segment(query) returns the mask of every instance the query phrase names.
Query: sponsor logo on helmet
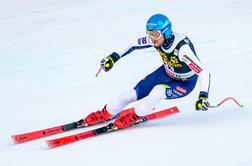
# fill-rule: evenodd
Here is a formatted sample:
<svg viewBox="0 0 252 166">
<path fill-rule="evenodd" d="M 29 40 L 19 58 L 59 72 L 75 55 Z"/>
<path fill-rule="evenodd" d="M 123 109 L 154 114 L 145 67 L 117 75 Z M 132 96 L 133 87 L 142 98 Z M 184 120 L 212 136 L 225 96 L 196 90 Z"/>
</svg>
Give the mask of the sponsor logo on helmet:
<svg viewBox="0 0 252 166">
<path fill-rule="evenodd" d="M 158 24 L 154 23 L 147 23 L 147 26 L 156 26 Z"/>
<path fill-rule="evenodd" d="M 156 30 L 156 28 L 157 24 L 155 23 L 147 23 L 147 30 Z"/>
</svg>

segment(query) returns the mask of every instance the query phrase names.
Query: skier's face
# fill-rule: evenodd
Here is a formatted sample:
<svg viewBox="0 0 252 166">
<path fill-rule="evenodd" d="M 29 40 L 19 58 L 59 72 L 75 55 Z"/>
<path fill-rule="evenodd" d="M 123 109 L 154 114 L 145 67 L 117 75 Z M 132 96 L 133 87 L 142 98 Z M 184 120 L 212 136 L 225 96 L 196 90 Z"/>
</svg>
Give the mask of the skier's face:
<svg viewBox="0 0 252 166">
<path fill-rule="evenodd" d="M 152 44 L 153 42 L 154 47 L 158 47 L 162 45 L 164 42 L 165 41 L 164 36 L 160 37 L 159 39 L 155 39 L 151 38 Z"/>
</svg>

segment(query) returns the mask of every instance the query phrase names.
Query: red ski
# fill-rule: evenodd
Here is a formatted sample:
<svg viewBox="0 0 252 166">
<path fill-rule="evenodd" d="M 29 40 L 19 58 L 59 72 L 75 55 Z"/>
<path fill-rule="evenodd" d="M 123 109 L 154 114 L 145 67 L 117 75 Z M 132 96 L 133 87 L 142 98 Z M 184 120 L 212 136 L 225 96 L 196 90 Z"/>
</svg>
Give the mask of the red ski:
<svg viewBox="0 0 252 166">
<path fill-rule="evenodd" d="M 107 133 L 113 131 L 120 130 L 113 124 L 115 123 L 109 123 L 108 125 L 101 127 L 97 129 L 92 130 L 75 134 L 68 136 L 63 137 L 50 140 L 47 140 L 46 142 L 49 147 L 50 148 L 54 148 L 69 144 L 75 142 L 91 137 L 93 137 L 100 134 Z M 176 106 L 171 108 L 170 108 L 144 116 L 140 118 L 139 119 L 139 120 L 134 123 L 134 125 L 146 122 L 150 120 L 152 120 L 160 118 L 180 112 L 179 111 L 179 110 Z"/>
<path fill-rule="evenodd" d="M 50 128 L 39 130 L 31 132 L 15 135 L 11 136 L 15 144 L 18 144 L 34 140 L 45 137 L 60 133 L 75 129 L 80 128 L 86 127 L 89 125 L 85 123 L 84 119 L 81 119 L 81 120 L 71 123 L 63 125 Z M 113 117 L 112 119 L 119 118 L 117 117 L 122 116 L 126 114 L 127 114 L 127 112 L 133 108 L 129 108 L 122 111 L 118 114 Z"/>
</svg>

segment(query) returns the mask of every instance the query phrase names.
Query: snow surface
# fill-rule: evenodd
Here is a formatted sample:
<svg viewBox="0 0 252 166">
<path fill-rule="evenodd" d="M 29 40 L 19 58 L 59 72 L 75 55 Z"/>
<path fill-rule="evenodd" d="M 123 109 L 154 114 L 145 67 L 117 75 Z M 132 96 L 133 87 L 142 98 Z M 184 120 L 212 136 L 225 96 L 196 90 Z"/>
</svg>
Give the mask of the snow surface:
<svg viewBox="0 0 252 166">
<path fill-rule="evenodd" d="M 73 166 L 77 165 L 94 166 L 103 165 L 118 166 L 139 165 L 150 166 L 154 165 L 183 166 L 252 166 L 252 115 L 251 108 L 252 80 L 251 76 L 252 50 L 252 0 L 213 0 L 209 1 L 195 0 L 185 1 L 181 0 L 171 1 L 125 0 L 121 1 L 109 0 L 94 0 L 90 1 L 76 0 L 0 0 L 0 7 L 0 125 L 0 166 L 18 166 L 43 166 L 50 165 Z M 176 105 L 182 110 L 179 114 L 121 131 L 85 140 L 60 148 L 49 150 L 43 139 L 15 146 L 10 137 L 12 135 L 36 130 L 79 120 L 92 111 L 102 108 L 104 104 L 132 87 L 142 78 L 154 70 L 162 64 L 160 57 L 153 49 L 147 49 L 140 51 L 136 51 L 119 61 L 111 72 L 107 73 L 102 72 L 98 79 L 94 76 L 98 69 L 100 59 L 119 48 L 124 47 L 130 42 L 145 34 L 145 24 L 148 18 L 155 13 L 163 13 L 169 16 L 172 21 L 174 31 L 184 33 L 192 40 L 200 58 L 209 69 L 212 74 L 210 97 L 210 103 L 216 104 L 225 97 L 233 96 L 246 106 L 241 110 L 233 102 L 228 102 L 217 109 L 213 109 L 206 112 L 194 112 L 194 104 L 198 94 L 197 90 L 184 98 L 171 101 L 163 101 L 159 104 L 158 109 Z M 91 129 L 91 127 L 49 137 L 50 139 Z"/>
</svg>

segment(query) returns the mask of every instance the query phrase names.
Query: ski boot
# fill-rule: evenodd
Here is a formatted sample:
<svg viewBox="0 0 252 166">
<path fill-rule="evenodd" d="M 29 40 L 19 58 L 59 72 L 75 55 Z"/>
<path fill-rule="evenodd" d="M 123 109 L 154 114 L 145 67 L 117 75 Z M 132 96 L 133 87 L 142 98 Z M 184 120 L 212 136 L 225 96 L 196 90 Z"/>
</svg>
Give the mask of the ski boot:
<svg viewBox="0 0 252 166">
<path fill-rule="evenodd" d="M 123 116 L 118 118 L 114 121 L 114 125 L 118 128 L 125 128 L 134 124 L 139 118 L 138 114 L 137 116 L 136 114 L 133 108 L 131 111 L 130 109 L 130 112 Z"/>
<path fill-rule="evenodd" d="M 108 105 L 105 105 L 103 109 L 101 111 L 99 110 L 95 112 L 93 112 L 86 117 L 85 120 L 86 124 L 88 125 L 92 125 L 96 124 L 109 120 L 113 117 L 113 115 L 109 113 L 106 107 Z"/>
</svg>

